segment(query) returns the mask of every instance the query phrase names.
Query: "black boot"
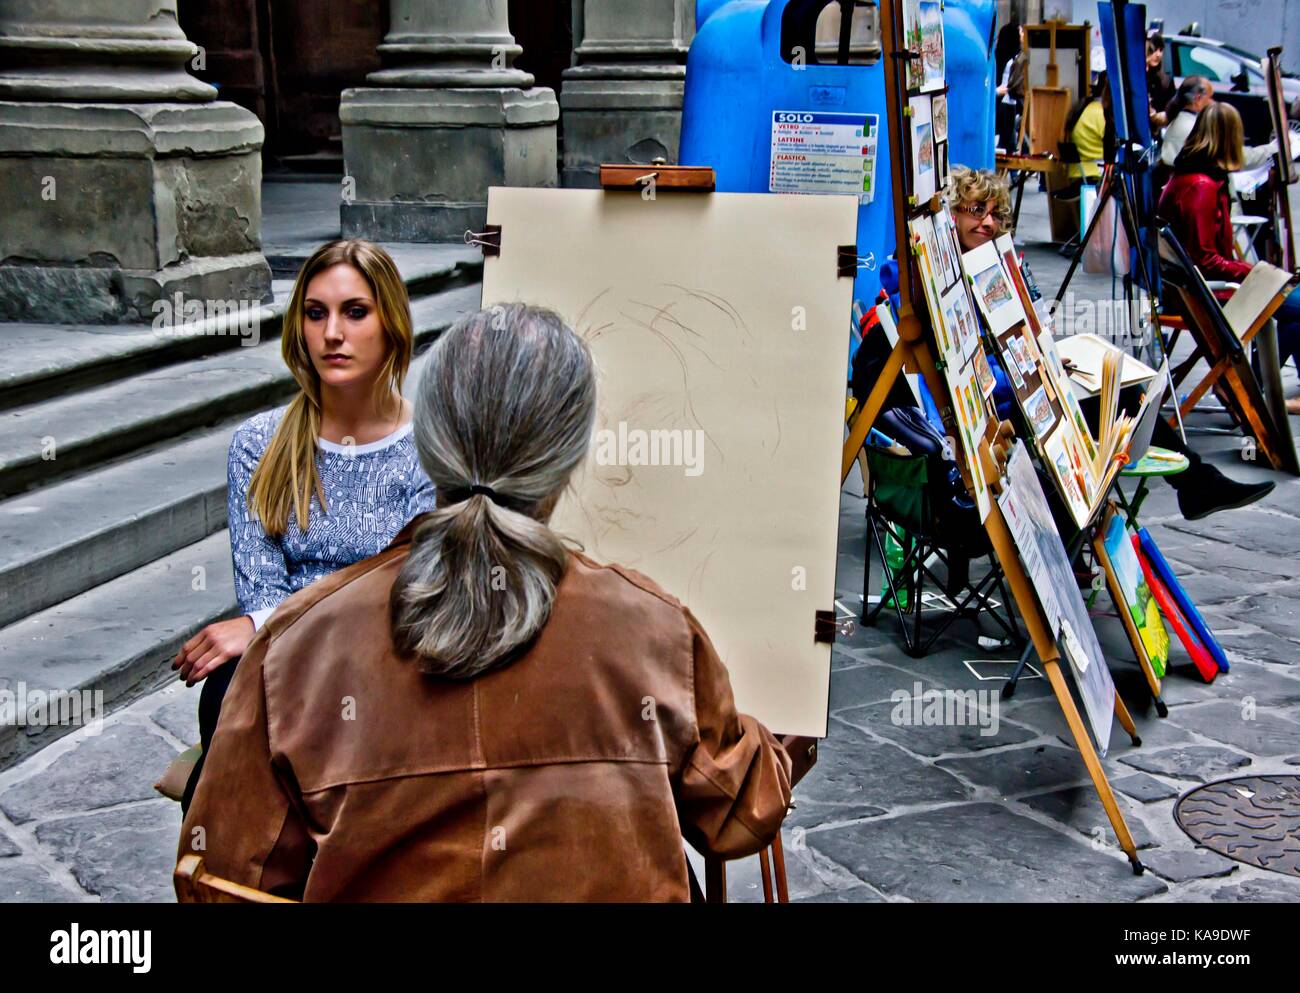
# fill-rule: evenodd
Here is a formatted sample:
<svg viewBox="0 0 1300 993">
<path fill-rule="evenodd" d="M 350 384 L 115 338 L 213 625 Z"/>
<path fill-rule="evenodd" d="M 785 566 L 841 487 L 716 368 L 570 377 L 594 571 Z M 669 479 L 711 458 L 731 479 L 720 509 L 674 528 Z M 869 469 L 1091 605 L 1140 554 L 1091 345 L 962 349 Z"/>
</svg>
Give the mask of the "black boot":
<svg viewBox="0 0 1300 993">
<path fill-rule="evenodd" d="M 1201 519 L 1219 511 L 1241 508 L 1261 499 L 1274 489 L 1275 483 L 1271 481 L 1256 483 L 1237 482 L 1227 477 L 1212 465 L 1203 462 L 1196 466 L 1195 476 L 1189 471 L 1171 479 L 1179 479 L 1177 488 L 1179 509 L 1185 519 L 1192 521 Z"/>
</svg>

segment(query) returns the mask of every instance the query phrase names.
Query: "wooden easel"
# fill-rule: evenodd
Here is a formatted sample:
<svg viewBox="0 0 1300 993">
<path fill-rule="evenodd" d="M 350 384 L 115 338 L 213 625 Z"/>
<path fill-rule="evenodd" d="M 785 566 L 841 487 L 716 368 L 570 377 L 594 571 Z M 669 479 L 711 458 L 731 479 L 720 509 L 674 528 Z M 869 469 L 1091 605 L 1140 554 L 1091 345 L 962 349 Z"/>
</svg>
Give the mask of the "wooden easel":
<svg viewBox="0 0 1300 993">
<path fill-rule="evenodd" d="M 1145 872 L 1132 838 L 1060 667 L 1060 654 L 1035 592 L 1021 564 L 1008 527 L 995 501 L 985 524 L 993 548 L 1072 735 L 1117 838 L 1137 875 Z M 894 381 L 902 371 L 920 371 L 946 420 L 953 417 L 950 393 L 936 366 L 921 321 L 916 312 L 910 256 L 902 248 L 910 243 L 902 167 L 891 170 L 895 209 L 896 245 L 900 246 L 898 340 L 845 443 L 842 460 L 842 479 L 846 479 Z M 880 6 L 890 148 L 903 150 L 902 108 L 907 97 L 900 85 L 901 60 L 914 57 L 899 44 L 898 26 L 902 23 L 898 0 L 881 0 Z M 1009 423 L 990 424 L 976 448 L 986 479 L 994 480 L 1002 476 L 997 457 L 1006 458 L 1005 440 L 1011 433 Z M 1141 743 L 1130 714 L 1116 691 L 1114 708 L 1117 719 L 1136 745 Z M 971 484 L 968 465 L 958 462 L 968 489 Z M 930 204 L 932 210 L 938 209 L 937 195 Z"/>
<path fill-rule="evenodd" d="M 1058 47 L 1058 35 L 1073 37 L 1082 31 L 1086 38 L 1087 26 L 1070 25 L 1062 21 L 1050 20 L 1041 24 L 1026 27 L 1026 51 L 1033 49 L 1033 35 L 1046 31 L 1048 35 L 1049 58 L 1046 67 L 1045 85 L 1036 87 L 1029 84 L 1030 58 L 1027 53 L 1026 76 L 1026 109 L 1022 119 L 1017 148 L 1022 148 L 1028 135 L 1030 154 L 1047 153 L 1055 154 L 1064 134 L 1064 124 L 1069 115 L 1072 94 L 1075 99 L 1085 98 L 1087 93 L 1076 93 L 1078 82 L 1074 87 L 1062 85 L 1057 57 Z M 1085 46 L 1081 51 L 1081 77 L 1085 82 L 1089 77 L 1089 51 Z"/>
<path fill-rule="evenodd" d="M 1274 257 L 1268 260 L 1291 273 L 1296 270 L 1296 256 L 1292 214 L 1290 206 L 1288 187 L 1282 174 L 1280 156 L 1286 156 L 1288 164 L 1290 160 L 1289 130 L 1286 117 L 1287 109 L 1279 94 L 1272 94 L 1270 85 L 1269 101 L 1278 105 L 1270 110 L 1274 120 L 1278 152 L 1270 172 L 1271 209 L 1273 214 L 1274 240 Z M 1268 48 L 1267 55 L 1273 63 L 1279 63 L 1283 49 L 1281 45 Z"/>
<path fill-rule="evenodd" d="M 1205 393 L 1212 388 L 1240 425 L 1253 436 L 1260 452 L 1274 469 L 1300 476 L 1300 466 L 1285 411 L 1274 412 L 1244 350 L 1284 301 L 1285 293 L 1277 294 L 1247 328 L 1235 329 L 1229 325 L 1221 306 L 1187 254 L 1167 226 L 1160 230 L 1160 257 L 1174 267 L 1165 281 L 1175 292 L 1184 318 L 1183 324 L 1197 344 L 1191 356 L 1171 371 L 1171 381 L 1175 390 L 1190 373 L 1195 364 L 1203 359 L 1210 369 L 1179 406 L 1178 417 L 1186 416 Z M 1280 378 L 1280 368 L 1273 366 L 1273 372 Z M 1280 383 L 1272 392 L 1280 394 Z"/>
</svg>

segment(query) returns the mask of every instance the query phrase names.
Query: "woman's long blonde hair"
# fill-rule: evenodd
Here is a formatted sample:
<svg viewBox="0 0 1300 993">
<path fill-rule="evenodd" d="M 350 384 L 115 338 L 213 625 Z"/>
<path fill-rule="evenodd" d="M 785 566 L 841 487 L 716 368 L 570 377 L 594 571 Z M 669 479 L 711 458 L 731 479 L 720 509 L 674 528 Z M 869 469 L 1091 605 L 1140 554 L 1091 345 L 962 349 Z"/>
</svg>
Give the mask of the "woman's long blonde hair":
<svg viewBox="0 0 1300 993">
<path fill-rule="evenodd" d="M 1244 165 L 1244 149 L 1243 126 L 1239 113 L 1232 105 L 1216 101 L 1210 103 L 1199 112 L 1192 130 L 1178 158 L 1201 159 L 1211 161 L 1226 172 L 1240 170 Z"/>
<path fill-rule="evenodd" d="M 376 412 L 382 415 L 395 393 L 399 394 L 411 360 L 413 344 L 412 324 L 407 289 L 391 257 L 379 246 L 357 238 L 325 243 L 307 260 L 299 272 L 282 322 L 281 355 L 301 389 L 289 406 L 251 478 L 247 499 L 267 534 L 277 538 L 286 532 L 291 511 L 301 532 L 307 532 L 311 495 L 315 494 L 323 512 L 328 510 L 315 459 L 321 422 L 321 382 L 311 358 L 304 332 L 304 306 L 308 285 L 315 276 L 337 264 L 350 264 L 369 283 L 389 346 L 387 356 L 373 386 Z"/>
</svg>

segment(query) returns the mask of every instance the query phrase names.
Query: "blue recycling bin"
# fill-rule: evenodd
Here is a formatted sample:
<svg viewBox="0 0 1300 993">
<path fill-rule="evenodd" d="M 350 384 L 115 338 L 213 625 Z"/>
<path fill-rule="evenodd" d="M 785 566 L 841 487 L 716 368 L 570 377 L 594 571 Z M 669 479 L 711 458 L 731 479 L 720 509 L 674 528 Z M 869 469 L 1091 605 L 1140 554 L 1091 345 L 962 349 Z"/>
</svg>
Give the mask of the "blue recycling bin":
<svg viewBox="0 0 1300 993">
<path fill-rule="evenodd" d="M 857 247 L 862 261 L 855 283 L 855 298 L 870 308 L 880 291 L 879 267 L 895 250 L 891 171 L 895 155 L 888 142 L 883 59 L 872 65 L 818 65 L 812 53 L 816 18 L 832 0 L 697 0 L 697 31 L 688 56 L 679 162 L 714 167 L 720 192 L 854 193 L 859 196 Z M 944 14 L 946 54 L 949 78 L 950 163 L 993 167 L 994 93 L 992 58 L 995 0 L 948 0 Z"/>
</svg>

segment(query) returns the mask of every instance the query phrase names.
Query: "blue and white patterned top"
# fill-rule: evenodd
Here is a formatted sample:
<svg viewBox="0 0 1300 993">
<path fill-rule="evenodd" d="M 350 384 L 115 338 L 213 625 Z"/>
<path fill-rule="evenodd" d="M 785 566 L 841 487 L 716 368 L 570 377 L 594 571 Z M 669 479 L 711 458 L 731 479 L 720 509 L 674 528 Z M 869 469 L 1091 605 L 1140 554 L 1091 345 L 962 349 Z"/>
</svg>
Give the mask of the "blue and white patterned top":
<svg viewBox="0 0 1300 993">
<path fill-rule="evenodd" d="M 417 459 L 410 424 L 371 444 L 345 446 L 320 439 L 316 463 L 329 512 L 324 514 L 316 497 L 312 497 L 305 535 L 291 513 L 286 533 L 277 540 L 268 536 L 246 501 L 251 478 L 287 408 L 281 407 L 256 415 L 239 426 L 233 435 L 228 461 L 228 510 L 236 595 L 240 610 L 249 615 L 257 629 L 284 599 L 320 578 L 383 550 L 411 518 L 434 508 L 434 488 Z"/>
</svg>

